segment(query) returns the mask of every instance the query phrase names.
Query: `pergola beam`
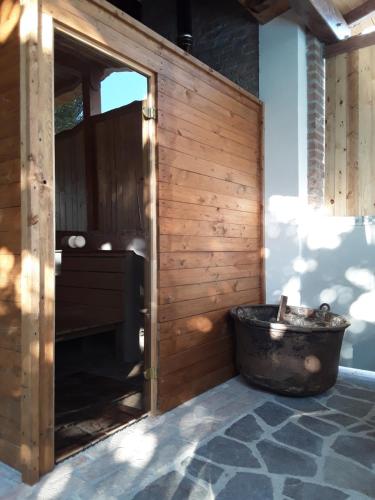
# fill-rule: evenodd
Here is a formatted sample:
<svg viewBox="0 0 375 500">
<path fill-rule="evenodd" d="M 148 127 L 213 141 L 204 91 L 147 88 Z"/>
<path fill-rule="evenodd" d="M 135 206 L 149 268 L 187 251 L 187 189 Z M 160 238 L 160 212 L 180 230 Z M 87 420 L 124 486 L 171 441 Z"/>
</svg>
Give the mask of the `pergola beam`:
<svg viewBox="0 0 375 500">
<path fill-rule="evenodd" d="M 332 57 L 341 54 L 346 53 L 366 47 L 371 46 L 375 44 L 375 32 L 363 35 L 357 35 L 343 41 L 328 45 L 325 48 L 325 54 L 324 54 L 326 58 Z"/>
<path fill-rule="evenodd" d="M 299 16 L 301 20 L 320 41 L 327 43 L 333 43 L 339 40 L 344 40 L 351 35 L 350 29 L 342 14 L 334 5 L 331 0 L 289 0 L 290 5 Z"/>
<path fill-rule="evenodd" d="M 375 12 L 375 0 L 367 0 L 362 4 L 358 6 L 346 14 L 344 17 L 348 25 L 352 25 L 360 21 Z"/>
</svg>

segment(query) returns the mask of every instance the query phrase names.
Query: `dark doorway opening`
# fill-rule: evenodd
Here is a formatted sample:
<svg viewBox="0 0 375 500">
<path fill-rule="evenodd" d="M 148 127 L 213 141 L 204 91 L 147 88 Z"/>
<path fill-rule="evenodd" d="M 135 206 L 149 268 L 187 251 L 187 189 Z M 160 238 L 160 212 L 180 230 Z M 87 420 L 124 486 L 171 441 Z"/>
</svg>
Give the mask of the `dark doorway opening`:
<svg viewBox="0 0 375 500">
<path fill-rule="evenodd" d="M 56 270 L 55 381 L 55 456 L 57 461 L 77 452 L 143 415 L 149 408 L 143 375 L 147 345 L 144 320 L 145 302 L 145 268 L 147 261 L 147 246 L 144 200 L 145 161 L 143 109 L 148 90 L 148 79 L 105 54 L 57 32 L 55 38 L 55 199 L 56 242 L 55 263 Z"/>
</svg>

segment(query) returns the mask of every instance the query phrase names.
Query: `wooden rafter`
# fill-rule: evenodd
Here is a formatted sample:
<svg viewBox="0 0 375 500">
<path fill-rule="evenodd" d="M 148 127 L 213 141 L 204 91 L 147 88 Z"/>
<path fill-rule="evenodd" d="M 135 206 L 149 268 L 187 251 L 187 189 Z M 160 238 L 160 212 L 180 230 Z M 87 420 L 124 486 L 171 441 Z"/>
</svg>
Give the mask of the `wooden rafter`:
<svg viewBox="0 0 375 500">
<path fill-rule="evenodd" d="M 343 40 L 351 36 L 350 29 L 342 14 L 334 5 L 331 0 L 289 0 L 291 6 L 298 15 L 302 21 L 317 38 L 323 42 L 329 43 L 333 43 L 339 40 Z"/>
<path fill-rule="evenodd" d="M 348 25 L 352 25 L 360 21 L 375 12 L 375 0 L 368 0 L 363 3 L 350 11 L 344 17 Z"/>
<path fill-rule="evenodd" d="M 366 47 L 370 46 L 375 45 L 375 32 L 374 32 L 363 35 L 357 35 L 350 38 L 349 39 L 332 44 L 326 46 L 325 51 L 325 57 L 327 58 L 335 56 L 343 53 L 347 53 Z"/>
<path fill-rule="evenodd" d="M 289 0 L 238 0 L 250 13 L 261 24 L 265 24 L 285 12 L 289 9 Z"/>
</svg>

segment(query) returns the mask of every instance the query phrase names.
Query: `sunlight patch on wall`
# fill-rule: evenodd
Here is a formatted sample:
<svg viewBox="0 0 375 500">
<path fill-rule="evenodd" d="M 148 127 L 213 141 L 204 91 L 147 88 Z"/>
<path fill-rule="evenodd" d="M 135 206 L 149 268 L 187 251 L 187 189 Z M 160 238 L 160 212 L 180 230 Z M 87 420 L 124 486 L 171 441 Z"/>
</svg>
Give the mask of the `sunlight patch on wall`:
<svg viewBox="0 0 375 500">
<path fill-rule="evenodd" d="M 350 308 L 350 313 L 352 317 L 357 319 L 371 323 L 375 323 L 375 291 L 370 291 L 372 292 L 367 292 L 361 295 L 357 300 L 353 302 Z"/>
<path fill-rule="evenodd" d="M 375 275 L 371 271 L 366 268 L 351 267 L 346 270 L 345 276 L 347 280 L 357 287 L 367 291 L 375 290 Z"/>
<path fill-rule="evenodd" d="M 299 277 L 297 276 L 292 276 L 283 288 L 282 290 L 282 294 L 288 296 L 288 302 L 291 304 L 300 304 L 301 300 L 301 292 L 300 294 L 301 286 L 301 282 Z"/>
<path fill-rule="evenodd" d="M 293 260 L 293 267 L 294 271 L 300 274 L 304 274 L 308 272 L 313 272 L 317 269 L 318 265 L 318 262 L 314 259 L 304 259 L 304 258 L 300 256 Z"/>
</svg>

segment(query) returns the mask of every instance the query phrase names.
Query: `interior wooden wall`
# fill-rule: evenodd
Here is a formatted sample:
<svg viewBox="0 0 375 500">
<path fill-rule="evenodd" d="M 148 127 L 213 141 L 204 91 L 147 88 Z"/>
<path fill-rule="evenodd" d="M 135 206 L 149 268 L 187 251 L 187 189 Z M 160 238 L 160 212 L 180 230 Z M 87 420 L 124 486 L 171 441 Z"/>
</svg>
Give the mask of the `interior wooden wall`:
<svg viewBox="0 0 375 500">
<path fill-rule="evenodd" d="M 84 122 L 71 129 L 60 133 L 55 136 L 55 162 L 56 196 L 55 200 L 56 222 L 56 231 L 83 231 L 87 230 L 87 209 L 85 163 L 85 146 L 84 139 L 85 135 Z"/>
<path fill-rule="evenodd" d="M 96 151 L 96 158 L 98 185 L 98 230 L 110 233 L 118 233 L 125 230 L 141 231 L 144 227 L 143 206 L 143 155 L 142 132 L 142 101 L 136 101 L 128 105 L 94 117 L 94 136 Z"/>
<path fill-rule="evenodd" d="M 56 176 L 56 231 L 84 231 L 91 229 L 113 234 L 125 231 L 140 231 L 144 230 L 143 205 L 143 155 L 142 132 L 142 101 L 136 101 L 128 105 L 88 118 L 72 129 L 57 134 L 55 138 Z M 93 197 L 92 203 L 96 205 L 97 220 L 94 228 L 87 228 L 87 192 L 86 167 L 97 181 L 97 189 L 90 191 L 89 196 Z M 85 149 L 85 127 L 90 129 L 90 155 L 86 164 Z"/>
<path fill-rule="evenodd" d="M 325 205 L 332 215 L 347 216 L 374 215 L 375 211 L 375 148 L 374 144 L 375 136 L 375 109 L 373 104 L 375 100 L 375 47 L 373 46 L 327 59 L 326 64 L 326 165 L 325 188 Z"/>
<path fill-rule="evenodd" d="M 17 28 L 5 45 L 0 45 L 0 66 L 1 70 L 0 85 L 0 381 L 0 456 L 1 460 L 17 468 L 19 467 L 20 426 L 21 357 L 20 351 L 21 339 L 20 284 L 20 143 L 19 92 L 19 76 L 20 54 Z"/>
</svg>

